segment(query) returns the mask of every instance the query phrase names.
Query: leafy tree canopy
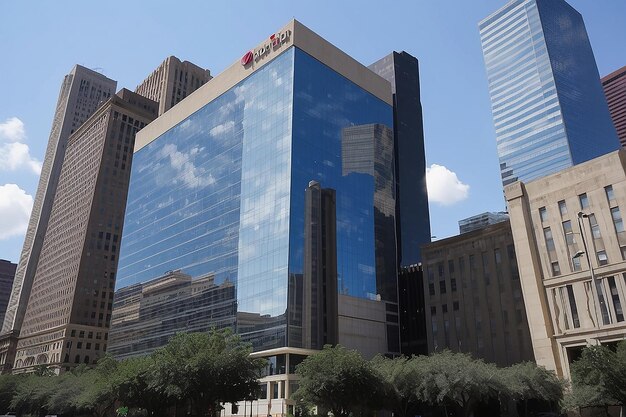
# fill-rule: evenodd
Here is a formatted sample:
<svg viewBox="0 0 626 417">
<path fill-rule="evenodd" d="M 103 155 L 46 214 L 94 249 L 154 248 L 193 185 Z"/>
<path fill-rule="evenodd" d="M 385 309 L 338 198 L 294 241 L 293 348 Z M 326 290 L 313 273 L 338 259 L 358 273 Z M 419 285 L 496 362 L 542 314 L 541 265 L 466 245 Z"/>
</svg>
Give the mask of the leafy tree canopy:
<svg viewBox="0 0 626 417">
<path fill-rule="evenodd" d="M 332 410 L 334 417 L 347 417 L 351 412 L 357 414 L 366 409 L 375 408 L 383 399 L 384 389 L 379 376 L 368 362 L 364 360 L 358 352 L 339 346 L 334 347 L 326 345 L 323 350 L 306 358 L 296 369 L 296 374 L 300 376 L 299 387 L 294 396 L 296 400 L 318 406 L 325 410 Z"/>
</svg>

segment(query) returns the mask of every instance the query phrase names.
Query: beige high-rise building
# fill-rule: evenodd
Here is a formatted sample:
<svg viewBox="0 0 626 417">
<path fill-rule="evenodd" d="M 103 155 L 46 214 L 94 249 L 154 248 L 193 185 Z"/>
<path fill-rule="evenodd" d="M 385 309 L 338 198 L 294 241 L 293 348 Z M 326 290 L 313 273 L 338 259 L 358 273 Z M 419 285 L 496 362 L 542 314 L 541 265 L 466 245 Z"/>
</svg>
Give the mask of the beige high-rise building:
<svg viewBox="0 0 626 417">
<path fill-rule="evenodd" d="M 159 103 L 159 115 L 164 113 L 179 102 L 203 85 L 212 78 L 209 70 L 200 67 L 190 62 L 186 61 L 181 62 L 176 56 L 169 56 L 136 88 L 135 92 Z"/>
<path fill-rule="evenodd" d="M 117 82 L 97 72 L 77 64 L 64 78 L 59 95 L 37 190 L 23 246 L 0 335 L 0 372 L 6 372 L 10 369 L 16 341 L 20 331 L 43 241 L 47 228 L 69 136 L 76 130 L 107 100 L 115 93 Z"/>
<path fill-rule="evenodd" d="M 446 349 L 469 353 L 474 357 L 504 366 L 533 359 L 533 355 L 512 234 L 509 221 L 505 220 L 456 236 L 436 241 L 423 246 L 424 285 L 426 326 L 428 335 L 429 353 Z"/>
<path fill-rule="evenodd" d="M 536 362 L 566 378 L 570 375 L 569 364 L 578 357 L 585 346 L 596 344 L 610 344 L 626 338 L 626 324 L 623 307 L 626 303 L 626 234 L 622 214 L 626 209 L 626 151 L 619 150 L 532 182 L 517 182 L 505 188 L 518 261 L 523 292 Z"/>
<path fill-rule="evenodd" d="M 81 363 L 94 363 L 106 350 L 120 240 L 123 224 L 134 142 L 136 132 L 152 121 L 157 115 L 157 103 L 124 89 L 111 98 L 69 137 L 57 188 L 26 308 L 17 346 L 13 371 L 17 373 L 31 371 L 35 365 L 45 364 L 58 372 Z"/>
</svg>

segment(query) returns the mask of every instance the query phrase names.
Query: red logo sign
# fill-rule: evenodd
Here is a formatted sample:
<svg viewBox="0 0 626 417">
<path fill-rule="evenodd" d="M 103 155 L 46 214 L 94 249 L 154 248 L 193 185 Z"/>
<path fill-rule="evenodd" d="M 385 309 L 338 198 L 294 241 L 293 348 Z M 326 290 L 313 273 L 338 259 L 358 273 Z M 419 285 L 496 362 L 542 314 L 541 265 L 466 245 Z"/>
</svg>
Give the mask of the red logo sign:
<svg viewBox="0 0 626 417">
<path fill-rule="evenodd" d="M 251 63 L 253 59 L 253 55 L 252 51 L 249 51 L 240 59 L 241 65 L 245 66 Z"/>
</svg>

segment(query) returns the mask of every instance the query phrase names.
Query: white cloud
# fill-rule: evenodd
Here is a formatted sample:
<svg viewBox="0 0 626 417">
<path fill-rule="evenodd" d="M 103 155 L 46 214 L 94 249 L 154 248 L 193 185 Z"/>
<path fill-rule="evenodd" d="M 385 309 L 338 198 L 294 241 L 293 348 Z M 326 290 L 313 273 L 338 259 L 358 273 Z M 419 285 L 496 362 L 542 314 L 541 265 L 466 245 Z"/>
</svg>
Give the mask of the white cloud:
<svg viewBox="0 0 626 417">
<path fill-rule="evenodd" d="M 192 157 L 199 153 L 201 149 L 195 148 L 191 149 L 189 153 L 185 153 L 178 151 L 177 146 L 173 144 L 166 144 L 159 152 L 160 158 L 169 158 L 171 166 L 177 173 L 173 179 L 174 183 L 180 180 L 189 188 L 200 187 L 205 187 L 213 184 L 216 180 L 212 175 L 203 168 L 199 168 L 194 165 L 192 161 Z"/>
<path fill-rule="evenodd" d="M 224 123 L 216 126 L 209 131 L 211 132 L 209 132 L 211 136 L 216 136 L 224 133 L 233 129 L 234 125 L 234 121 L 228 121 Z"/>
<path fill-rule="evenodd" d="M 7 119 L 4 123 L 0 123 L 0 170 L 6 170 L 13 171 L 26 168 L 39 175 L 42 167 L 42 163 L 31 156 L 29 146 L 22 142 L 26 139 L 25 129 L 22 121 L 15 117 Z"/>
<path fill-rule="evenodd" d="M 468 198 L 470 186 L 460 181 L 455 172 L 451 171 L 444 166 L 433 164 L 426 169 L 426 176 L 429 200 L 431 203 L 438 203 L 445 206 L 452 205 Z"/>
<path fill-rule="evenodd" d="M 18 117 L 13 117 L 8 119 L 4 123 L 0 123 L 0 139 L 13 142 L 21 142 L 26 138 L 24 124 Z"/>
<path fill-rule="evenodd" d="M 42 166 L 41 162 L 31 157 L 29 151 L 28 145 L 17 142 L 0 144 L 0 167 L 5 170 L 14 171 L 25 167 L 31 170 L 36 174 L 40 174 Z"/>
<path fill-rule="evenodd" d="M 13 236 L 25 234 L 27 228 L 33 204 L 33 197 L 20 188 L 15 184 L 6 184 L 0 186 L 0 240 L 6 239 Z"/>
</svg>

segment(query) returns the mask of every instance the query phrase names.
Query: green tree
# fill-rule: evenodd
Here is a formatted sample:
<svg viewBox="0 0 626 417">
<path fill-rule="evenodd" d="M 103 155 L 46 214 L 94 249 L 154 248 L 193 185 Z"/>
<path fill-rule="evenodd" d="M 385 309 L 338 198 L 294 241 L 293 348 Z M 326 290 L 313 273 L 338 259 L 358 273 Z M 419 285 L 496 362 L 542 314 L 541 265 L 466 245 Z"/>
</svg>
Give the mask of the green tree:
<svg viewBox="0 0 626 417">
<path fill-rule="evenodd" d="M 143 409 L 147 411 L 148 416 L 159 416 L 164 414 L 166 410 L 173 402 L 171 398 L 167 396 L 162 388 L 162 384 L 157 377 L 157 367 L 153 355 L 138 357 L 127 359 L 119 363 L 116 369 L 111 383 L 116 397 L 122 405 L 130 407 Z"/>
<path fill-rule="evenodd" d="M 153 381 L 151 387 L 173 402 L 190 401 L 196 414 L 202 415 L 216 411 L 222 402 L 235 402 L 257 396 L 259 388 L 258 379 L 261 370 L 266 362 L 261 359 L 250 358 L 252 347 L 243 343 L 240 338 L 227 329 L 219 331 L 215 330 L 208 333 L 181 333 L 172 338 L 166 346 L 154 352 L 152 356 L 154 363 Z"/>
<path fill-rule="evenodd" d="M 21 376 L 18 381 L 16 389 L 10 405 L 12 411 L 16 411 L 19 415 L 26 414 L 41 416 L 48 414 L 48 402 L 55 388 L 55 377 L 31 375 Z"/>
<path fill-rule="evenodd" d="M 19 376 L 9 374 L 7 375 L 0 375 L 0 412 L 11 410 L 11 401 L 16 391 L 18 384 L 18 380 Z"/>
<path fill-rule="evenodd" d="M 83 388 L 78 396 L 74 398 L 73 404 L 76 409 L 84 413 L 90 413 L 95 417 L 102 417 L 108 413 L 114 406 L 118 396 L 118 388 L 117 384 L 119 381 L 117 375 L 119 363 L 108 354 L 99 360 L 95 368 L 85 372 L 81 372 L 81 367 L 76 368 L 73 372 L 77 377 L 75 382 L 82 385 Z"/>
<path fill-rule="evenodd" d="M 50 414 L 58 414 L 72 416 L 78 412 L 78 399 L 86 388 L 87 376 L 89 370 L 84 364 L 74 370 L 52 378 L 54 382 L 54 387 L 51 391 L 46 404 L 46 408 Z"/>
<path fill-rule="evenodd" d="M 623 409 L 626 405 L 626 341 L 622 341 L 617 346 L 615 352 L 605 346 L 589 346 L 583 350 L 580 358 L 571 365 L 572 385 L 572 391 L 566 402 L 570 408 L 576 408 L 592 406 L 601 407 L 607 407 L 611 405 L 621 405 Z"/>
<path fill-rule="evenodd" d="M 405 417 L 409 415 L 415 415 L 417 408 L 425 402 L 421 391 L 421 387 L 428 357 L 424 356 L 414 356 L 410 358 L 402 356 L 391 359 L 379 355 L 372 360 L 372 364 L 375 370 L 379 373 L 384 384 L 384 394 L 386 401 L 386 405 L 397 415 L 401 417 Z"/>
<path fill-rule="evenodd" d="M 498 398 L 501 392 L 506 392 L 506 386 L 499 374 L 499 369 L 493 364 L 488 364 L 481 360 L 472 359 L 469 355 L 461 353 L 454 353 L 446 350 L 440 353 L 431 354 L 428 359 L 421 389 L 424 397 L 433 404 L 443 405 L 452 404 L 458 407 L 464 417 L 472 417 L 477 404 L 482 401 L 486 401 L 492 398 Z"/>
<path fill-rule="evenodd" d="M 346 417 L 351 414 L 361 414 L 365 411 L 381 405 L 384 399 L 384 385 L 370 363 L 364 360 L 358 352 L 339 346 L 333 347 L 326 345 L 323 350 L 308 357 L 297 367 L 296 374 L 300 376 L 299 387 L 294 395 L 295 399 L 331 411 L 335 417 Z"/>
<path fill-rule="evenodd" d="M 564 384 L 554 373 L 536 365 L 534 362 L 523 362 L 503 369 L 501 375 L 506 385 L 507 391 L 507 395 L 516 401 L 523 403 L 524 415 L 528 415 L 528 400 L 539 400 L 549 402 L 553 408 L 563 399 Z"/>
</svg>

